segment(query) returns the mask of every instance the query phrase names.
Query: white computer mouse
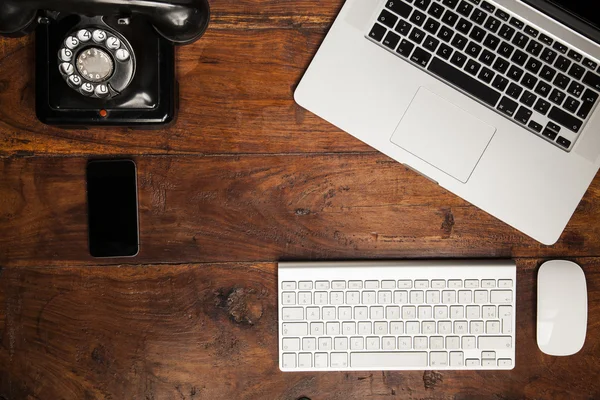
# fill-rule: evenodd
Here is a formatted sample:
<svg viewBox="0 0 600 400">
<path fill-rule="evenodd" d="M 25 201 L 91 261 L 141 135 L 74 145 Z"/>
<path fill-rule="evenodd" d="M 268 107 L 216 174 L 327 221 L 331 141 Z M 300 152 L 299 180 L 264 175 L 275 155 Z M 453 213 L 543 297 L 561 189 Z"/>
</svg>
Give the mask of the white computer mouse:
<svg viewBox="0 0 600 400">
<path fill-rule="evenodd" d="M 538 271 L 537 320 L 537 343 L 541 351 L 549 355 L 558 356 L 574 355 L 584 346 L 587 328 L 587 287 L 584 273 L 580 266 L 570 261 L 559 260 L 545 262 Z"/>
</svg>

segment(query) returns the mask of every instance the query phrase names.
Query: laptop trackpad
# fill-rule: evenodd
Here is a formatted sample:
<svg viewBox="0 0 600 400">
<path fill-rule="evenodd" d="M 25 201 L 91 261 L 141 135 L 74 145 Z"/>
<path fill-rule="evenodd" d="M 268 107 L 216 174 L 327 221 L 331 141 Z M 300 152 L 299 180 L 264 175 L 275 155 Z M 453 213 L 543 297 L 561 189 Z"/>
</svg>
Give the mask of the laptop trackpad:
<svg viewBox="0 0 600 400">
<path fill-rule="evenodd" d="M 393 143 L 458 180 L 466 183 L 495 133 L 496 129 L 427 89 L 421 86 L 391 138 Z"/>
</svg>

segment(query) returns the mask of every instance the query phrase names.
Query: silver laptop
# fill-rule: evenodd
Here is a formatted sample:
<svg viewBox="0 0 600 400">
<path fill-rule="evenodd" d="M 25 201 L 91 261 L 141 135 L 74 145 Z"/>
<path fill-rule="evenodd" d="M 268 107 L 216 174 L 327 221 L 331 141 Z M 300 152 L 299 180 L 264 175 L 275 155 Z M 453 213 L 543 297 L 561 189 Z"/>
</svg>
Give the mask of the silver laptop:
<svg viewBox="0 0 600 400">
<path fill-rule="evenodd" d="M 540 242 L 550 245 L 557 241 L 600 167 L 600 112 L 597 107 L 600 90 L 600 15 L 593 0 L 347 0 L 295 93 L 297 103 L 326 120 Z"/>
</svg>

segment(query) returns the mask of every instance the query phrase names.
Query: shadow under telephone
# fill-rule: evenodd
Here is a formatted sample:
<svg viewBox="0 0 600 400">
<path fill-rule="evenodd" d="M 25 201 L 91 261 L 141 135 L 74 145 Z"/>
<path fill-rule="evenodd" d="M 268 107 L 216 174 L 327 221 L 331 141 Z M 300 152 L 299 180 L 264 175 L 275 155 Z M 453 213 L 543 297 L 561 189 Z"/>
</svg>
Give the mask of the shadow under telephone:
<svg viewBox="0 0 600 400">
<path fill-rule="evenodd" d="M 162 125 L 173 121 L 177 111 L 178 95 L 175 69 L 174 46 L 193 43 L 203 35 L 209 23 L 210 11 L 207 0 L 144 1 L 140 0 L 1 0 L 0 5 L 0 35 L 12 37 L 22 36 L 36 30 L 36 112 L 38 119 L 49 125 L 76 126 L 102 125 L 109 126 L 143 126 Z"/>
</svg>

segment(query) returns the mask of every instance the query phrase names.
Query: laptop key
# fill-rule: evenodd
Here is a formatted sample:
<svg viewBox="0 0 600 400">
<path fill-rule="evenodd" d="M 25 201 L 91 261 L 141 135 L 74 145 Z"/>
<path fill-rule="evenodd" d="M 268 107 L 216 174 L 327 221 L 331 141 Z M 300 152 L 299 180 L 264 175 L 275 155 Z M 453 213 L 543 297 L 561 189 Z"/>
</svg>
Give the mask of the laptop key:
<svg viewBox="0 0 600 400">
<path fill-rule="evenodd" d="M 467 59 L 467 57 L 463 54 L 458 51 L 455 51 L 451 59 L 450 60 L 451 63 L 461 68 L 463 67 Z"/>
<path fill-rule="evenodd" d="M 476 75 L 479 71 L 481 67 L 481 65 L 475 61 L 473 60 L 468 60 L 465 70 L 469 73 L 473 75 Z"/>
<path fill-rule="evenodd" d="M 546 97 L 549 95 L 550 91 L 552 88 L 550 85 L 542 81 L 540 81 L 537 86 L 534 92 L 541 96 Z"/>
<path fill-rule="evenodd" d="M 571 146 L 571 142 L 563 137 L 559 137 L 556 142 L 560 145 L 566 148 L 568 148 Z"/>
<path fill-rule="evenodd" d="M 442 22 L 446 23 L 448 26 L 452 27 L 455 25 L 459 18 L 457 14 L 449 10 L 447 10 L 442 19 Z"/>
<path fill-rule="evenodd" d="M 600 90 L 600 76 L 592 72 L 588 71 L 585 76 L 583 80 L 584 83 L 588 85 L 597 90 Z"/>
<path fill-rule="evenodd" d="M 451 43 L 452 45 L 453 46 L 459 50 L 464 50 L 465 47 L 468 41 L 468 39 L 463 36 L 457 33 Z"/>
<path fill-rule="evenodd" d="M 463 90 L 484 103 L 494 107 L 500 98 L 501 96 L 499 92 L 480 82 L 476 79 L 450 65 L 435 56 L 427 69 L 434 74 L 447 81 L 458 88 Z"/>
<path fill-rule="evenodd" d="M 494 54 L 487 50 L 484 50 L 479 58 L 479 62 L 480 61 L 486 65 L 491 66 L 496 57 L 495 54 Z"/>
<path fill-rule="evenodd" d="M 410 42 L 405 39 L 403 39 L 397 49 L 396 52 L 404 57 L 408 58 L 410 55 L 415 46 L 414 44 Z"/>
<path fill-rule="evenodd" d="M 587 67 L 593 70 L 597 70 L 595 69 L 598 68 L 598 64 L 595 62 L 587 58 L 586 57 L 583 61 L 583 64 Z"/>
<path fill-rule="evenodd" d="M 576 79 L 580 79 L 582 78 L 585 71 L 583 67 L 577 64 L 573 64 L 568 73 L 570 76 Z"/>
<path fill-rule="evenodd" d="M 516 32 L 515 29 L 506 24 L 504 24 L 500 30 L 499 32 L 499 36 L 508 41 L 510 41 L 512 38 L 515 32 Z"/>
<path fill-rule="evenodd" d="M 487 18 L 488 14 L 482 10 L 478 9 L 476 9 L 473 13 L 470 19 L 476 23 L 480 25 L 482 25 Z"/>
<path fill-rule="evenodd" d="M 579 108 L 581 104 L 581 102 L 577 100 L 570 96 L 569 96 L 565 102 L 564 104 L 564 108 L 569 111 L 573 113 L 576 113 Z"/>
<path fill-rule="evenodd" d="M 449 46 L 443 43 L 442 43 L 439 48 L 436 54 L 442 58 L 446 60 L 448 60 L 450 57 L 453 51 L 453 49 Z"/>
<path fill-rule="evenodd" d="M 437 36 L 441 39 L 446 42 L 449 42 L 452 37 L 454 33 L 451 29 L 445 26 L 442 26 Z"/>
<path fill-rule="evenodd" d="M 539 133 L 542 131 L 543 127 L 543 126 L 535 121 L 531 120 L 528 125 L 528 127 L 532 129 L 536 132 Z"/>
<path fill-rule="evenodd" d="M 556 50 L 563 54 L 566 54 L 568 50 L 568 47 L 563 44 L 559 42 L 555 42 L 552 47 Z"/>
<path fill-rule="evenodd" d="M 436 49 L 439 44 L 439 40 L 430 35 L 425 39 L 423 46 L 423 47 L 428 50 L 434 53 Z"/>
<path fill-rule="evenodd" d="M 431 0 L 416 0 L 414 3 L 415 7 L 416 7 L 424 11 L 425 11 L 430 4 L 431 2 Z"/>
<path fill-rule="evenodd" d="M 577 113 L 577 116 L 583 119 L 586 119 L 593 108 L 595 103 L 598 99 L 598 94 L 588 89 L 582 97 L 583 103 L 581 107 Z"/>
<path fill-rule="evenodd" d="M 547 126 L 541 134 L 551 140 L 555 140 L 558 135 L 558 133 L 553 130 L 548 126 Z"/>
<path fill-rule="evenodd" d="M 516 66 L 512 65 L 514 66 L 511 66 L 507 74 L 508 77 L 518 82 L 520 80 L 524 73 L 524 71 Z"/>
<path fill-rule="evenodd" d="M 378 18 L 378 22 L 379 22 L 384 25 L 385 25 L 389 28 L 393 28 L 398 20 L 398 17 L 393 14 L 390 12 L 384 9 Z"/>
<path fill-rule="evenodd" d="M 498 9 L 495 14 L 498 17 L 504 21 L 509 21 L 510 17 L 510 15 L 502 10 Z"/>
<path fill-rule="evenodd" d="M 461 1 L 457 9 L 456 10 L 458 13 L 466 17 L 468 17 L 473 9 L 474 7 L 470 4 L 463 0 L 464 1 Z"/>
<path fill-rule="evenodd" d="M 454 9 L 458 3 L 460 1 L 458 0 L 442 0 L 442 3 L 448 7 L 452 9 Z"/>
<path fill-rule="evenodd" d="M 500 43 L 500 39 L 497 37 L 491 34 L 488 34 L 484 41 L 483 45 L 489 48 L 489 49 L 494 50 L 497 48 L 499 43 Z"/>
<path fill-rule="evenodd" d="M 479 27 L 475 26 L 472 30 L 469 36 L 472 39 L 480 43 L 482 41 L 486 34 L 486 31 Z"/>
<path fill-rule="evenodd" d="M 545 48 L 542 53 L 541 57 L 543 61 L 547 62 L 548 64 L 552 64 L 555 60 L 558 54 L 553 50 L 549 48 Z"/>
<path fill-rule="evenodd" d="M 525 47 L 529 40 L 529 38 L 522 33 L 520 32 L 516 34 L 512 41 L 512 43 L 519 47 L 523 49 Z"/>
<path fill-rule="evenodd" d="M 404 18 L 408 18 L 408 17 L 413 9 L 411 6 L 402 1 L 387 1 L 386 3 L 386 7 L 394 12 Z"/>
<path fill-rule="evenodd" d="M 499 90 L 502 92 L 506 89 L 507 85 L 508 87 L 509 80 L 504 77 L 501 75 L 497 75 L 492 84 L 492 86 Z"/>
<path fill-rule="evenodd" d="M 523 90 L 522 88 L 514 83 L 511 83 L 506 92 L 507 95 L 515 99 L 519 99 L 519 97 L 521 94 Z"/>
<path fill-rule="evenodd" d="M 496 7 L 486 1 L 483 1 L 481 5 L 482 8 L 491 13 L 492 13 L 495 11 Z"/>
<path fill-rule="evenodd" d="M 529 91 L 525 91 L 521 97 L 519 101 L 529 107 L 533 107 L 537 98 L 538 97 Z"/>
<path fill-rule="evenodd" d="M 542 65 L 541 61 L 540 61 L 535 58 L 531 57 L 532 58 L 529 58 L 525 66 L 525 69 L 535 74 L 537 74 L 540 69 Z"/>
<path fill-rule="evenodd" d="M 438 30 L 441 25 L 439 22 L 434 19 L 430 17 L 427 20 L 423 27 L 424 30 L 432 34 L 436 34 Z"/>
<path fill-rule="evenodd" d="M 471 41 L 467 47 L 466 51 L 468 55 L 469 55 L 474 58 L 477 58 L 480 53 L 482 49 L 482 47 L 481 46 Z"/>
<path fill-rule="evenodd" d="M 398 35 L 391 31 L 389 31 L 383 41 L 383 44 L 387 47 L 393 50 L 395 50 L 401 38 Z"/>
<path fill-rule="evenodd" d="M 426 35 L 425 32 L 424 32 L 419 29 L 415 27 L 411 32 L 409 36 L 409 39 L 417 44 L 421 44 Z"/>
<path fill-rule="evenodd" d="M 500 57 L 499 56 L 493 66 L 494 67 L 492 68 L 501 73 L 505 73 L 508 68 L 510 64 L 508 61 Z"/>
<path fill-rule="evenodd" d="M 479 79 L 487 83 L 490 83 L 492 80 L 495 74 L 493 71 L 485 67 L 484 66 L 478 76 Z"/>
<path fill-rule="evenodd" d="M 517 109 L 518 107 L 518 103 L 512 100 L 507 97 L 503 97 L 498 106 L 497 109 L 501 112 L 510 117 L 512 117 Z"/>
<path fill-rule="evenodd" d="M 578 62 L 581 62 L 583 57 L 582 55 L 573 50 L 570 50 L 568 53 L 568 57 L 569 57 Z"/>
<path fill-rule="evenodd" d="M 424 68 L 426 67 L 432 57 L 431 54 L 422 49 L 418 47 L 417 47 L 410 58 L 411 61 L 415 63 Z"/>
<path fill-rule="evenodd" d="M 573 81 L 567 90 L 568 93 L 578 98 L 582 95 L 584 88 L 585 87 L 577 82 Z"/>
<path fill-rule="evenodd" d="M 539 31 L 534 28 L 533 28 L 530 26 L 526 26 L 524 30 L 524 32 L 533 37 L 537 37 L 539 33 Z"/>
<path fill-rule="evenodd" d="M 428 11 L 428 14 L 433 16 L 436 18 L 440 18 L 443 14 L 445 10 L 445 8 L 438 3 L 434 2 L 431 6 Z"/>
<path fill-rule="evenodd" d="M 532 111 L 522 106 L 521 106 L 516 114 L 514 118 L 519 122 L 525 125 L 528 123 L 532 115 Z"/>
<path fill-rule="evenodd" d="M 511 61 L 520 66 L 523 66 L 525 63 L 528 57 L 527 54 L 519 50 L 516 50 L 511 59 Z"/>
<path fill-rule="evenodd" d="M 546 65 L 542 68 L 542 69 L 540 73 L 540 77 L 550 82 L 551 82 L 554 77 L 556 74 L 556 70 L 555 70 L 550 67 Z"/>
<path fill-rule="evenodd" d="M 534 108 L 536 111 L 543 115 L 546 115 L 551 106 L 551 104 L 545 100 L 543 99 L 538 99 L 538 100 Z"/>
<path fill-rule="evenodd" d="M 526 50 L 529 53 L 537 57 L 541 52 L 543 48 L 542 44 L 534 40 L 531 40 Z"/>
<path fill-rule="evenodd" d="M 394 30 L 404 36 L 407 36 L 412 28 L 412 25 L 409 23 L 403 20 L 400 20 L 400 21 Z"/>
<path fill-rule="evenodd" d="M 497 32 L 501 24 L 501 21 L 491 16 L 487 19 L 487 20 L 485 24 L 485 28 L 489 30 L 490 32 L 495 33 Z"/>
<path fill-rule="evenodd" d="M 570 82 L 570 78 L 565 75 L 561 73 L 559 73 L 555 79 L 554 81 L 554 85 L 564 90 L 566 90 Z"/>
<path fill-rule="evenodd" d="M 565 93 L 557 89 L 554 89 L 551 94 L 549 98 L 550 101 L 558 105 L 562 104 L 566 96 Z"/>
<path fill-rule="evenodd" d="M 525 24 L 521 21 L 517 19 L 514 17 L 512 17 L 510 21 L 510 24 L 518 28 L 518 29 L 522 29 L 523 28 Z"/>
<path fill-rule="evenodd" d="M 558 107 L 554 106 L 550 111 L 548 115 L 549 118 L 554 121 L 572 131 L 578 133 L 580 129 L 583 124 L 583 122 L 577 118 L 569 114 Z"/>
<path fill-rule="evenodd" d="M 567 72 L 571 64 L 571 61 L 566 58 L 562 56 L 559 56 L 555 64 L 554 65 L 556 68 L 564 72 Z"/>
<path fill-rule="evenodd" d="M 420 27 L 423 25 L 426 19 L 426 15 L 423 13 L 417 10 L 415 10 L 409 20 L 411 22 Z"/>
<path fill-rule="evenodd" d="M 514 46 L 511 45 L 506 42 L 503 42 L 500 46 L 498 50 L 498 53 L 502 56 L 506 58 L 509 58 L 513 52 L 514 50 Z"/>
<path fill-rule="evenodd" d="M 538 39 L 542 42 L 548 46 L 552 46 L 554 40 L 548 36 L 544 34 L 540 34 L 539 38 Z"/>
<path fill-rule="evenodd" d="M 463 18 L 461 18 L 456 26 L 456 30 L 457 30 L 465 35 L 469 33 L 470 30 L 473 25 L 472 23 Z"/>
<path fill-rule="evenodd" d="M 370 30 L 369 36 L 373 39 L 379 42 L 382 40 L 387 31 L 387 29 L 383 26 L 379 24 L 375 24 L 371 31 Z"/>
</svg>

